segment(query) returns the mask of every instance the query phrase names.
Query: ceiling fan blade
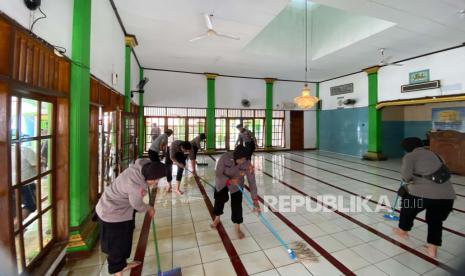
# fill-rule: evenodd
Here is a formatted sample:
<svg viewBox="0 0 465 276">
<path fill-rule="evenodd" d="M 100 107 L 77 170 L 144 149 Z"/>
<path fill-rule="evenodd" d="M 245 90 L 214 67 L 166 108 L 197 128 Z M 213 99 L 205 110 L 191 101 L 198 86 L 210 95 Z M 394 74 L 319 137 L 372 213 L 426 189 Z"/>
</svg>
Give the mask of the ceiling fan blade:
<svg viewBox="0 0 465 276">
<path fill-rule="evenodd" d="M 203 34 L 203 35 L 198 36 L 189 40 L 189 42 L 193 42 L 207 37 L 208 36 L 207 34 Z"/>
<path fill-rule="evenodd" d="M 213 29 L 212 21 L 210 15 L 208 14 L 204 14 L 204 17 L 206 25 L 209 30 L 212 29 Z"/>
<path fill-rule="evenodd" d="M 387 56 L 383 61 L 383 63 L 388 64 L 389 64 L 393 57 L 394 56 Z"/>
<path fill-rule="evenodd" d="M 224 34 L 218 33 L 215 35 L 222 37 L 230 39 L 239 40 L 240 40 L 240 38 L 235 36 Z"/>
<path fill-rule="evenodd" d="M 397 63 L 391 63 L 387 65 L 398 66 L 403 66 L 403 64 Z"/>
</svg>

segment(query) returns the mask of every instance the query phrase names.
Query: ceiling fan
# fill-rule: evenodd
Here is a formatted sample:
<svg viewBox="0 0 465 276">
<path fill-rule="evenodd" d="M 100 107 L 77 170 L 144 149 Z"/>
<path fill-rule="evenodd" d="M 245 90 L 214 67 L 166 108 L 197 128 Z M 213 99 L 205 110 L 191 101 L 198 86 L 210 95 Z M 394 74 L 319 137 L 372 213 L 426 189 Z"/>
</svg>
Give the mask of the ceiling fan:
<svg viewBox="0 0 465 276">
<path fill-rule="evenodd" d="M 396 66 L 403 66 L 403 64 L 389 62 L 391 61 L 393 57 L 391 56 L 385 56 L 384 54 L 385 48 L 380 48 L 379 51 L 380 54 L 382 59 L 378 65 L 381 66 L 391 66 L 389 65 Z"/>
<path fill-rule="evenodd" d="M 238 40 L 241 38 L 231 35 L 219 33 L 213 29 L 212 19 L 213 15 L 214 14 L 204 14 L 204 17 L 207 29 L 206 33 L 191 39 L 188 41 L 191 42 L 195 41 L 211 36 L 217 36 L 230 39 Z"/>
</svg>

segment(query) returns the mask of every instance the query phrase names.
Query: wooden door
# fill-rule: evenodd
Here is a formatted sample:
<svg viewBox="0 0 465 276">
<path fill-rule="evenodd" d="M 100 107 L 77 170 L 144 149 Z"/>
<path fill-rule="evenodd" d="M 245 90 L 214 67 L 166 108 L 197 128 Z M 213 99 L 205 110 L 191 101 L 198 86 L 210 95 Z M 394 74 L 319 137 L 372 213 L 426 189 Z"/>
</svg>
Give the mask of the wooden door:
<svg viewBox="0 0 465 276">
<path fill-rule="evenodd" d="M 291 111 L 290 114 L 290 138 L 291 142 L 290 147 L 291 150 L 303 150 L 304 148 L 304 115 L 303 111 Z"/>
</svg>

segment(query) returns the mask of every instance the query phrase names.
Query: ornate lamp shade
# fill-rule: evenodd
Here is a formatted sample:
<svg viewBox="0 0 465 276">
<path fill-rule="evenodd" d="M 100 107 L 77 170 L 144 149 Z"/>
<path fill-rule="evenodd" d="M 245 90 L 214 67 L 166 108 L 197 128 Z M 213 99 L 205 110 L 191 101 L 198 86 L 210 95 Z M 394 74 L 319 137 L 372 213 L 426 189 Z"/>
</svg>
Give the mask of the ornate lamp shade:
<svg viewBox="0 0 465 276">
<path fill-rule="evenodd" d="M 320 99 L 310 94 L 310 89 L 309 89 L 307 84 L 305 84 L 304 87 L 301 92 L 301 96 L 295 97 L 294 100 L 298 107 L 304 109 L 309 109 L 313 107 Z"/>
</svg>

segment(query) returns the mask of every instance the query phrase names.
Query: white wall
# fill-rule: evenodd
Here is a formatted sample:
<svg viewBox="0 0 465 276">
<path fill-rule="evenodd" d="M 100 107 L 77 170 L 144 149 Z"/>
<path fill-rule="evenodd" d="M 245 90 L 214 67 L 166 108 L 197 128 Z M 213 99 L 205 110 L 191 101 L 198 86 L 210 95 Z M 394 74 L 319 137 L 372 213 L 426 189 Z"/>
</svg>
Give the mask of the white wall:
<svg viewBox="0 0 465 276">
<path fill-rule="evenodd" d="M 108 85 L 124 95 L 125 73 L 125 47 L 124 34 L 120 26 L 109 1 L 103 1 L 92 1 L 91 30 L 91 49 L 90 72 Z M 115 86 L 112 83 L 112 72 L 118 73 L 118 80 Z"/>
<path fill-rule="evenodd" d="M 320 98 L 322 101 L 322 110 L 328 110 L 335 109 L 339 108 L 338 101 L 337 97 L 344 97 L 344 99 L 356 99 L 356 104 L 352 106 L 344 106 L 344 108 L 361 107 L 368 106 L 368 77 L 366 72 L 362 72 L 356 74 L 320 83 Z M 350 83 L 354 83 L 354 92 L 352 93 L 334 96 L 330 96 L 330 88 L 339 85 L 347 84 Z"/>
<path fill-rule="evenodd" d="M 47 15 L 47 19 L 42 19 L 37 22 L 34 27 L 33 32 L 40 37 L 51 44 L 66 48 L 66 56 L 71 57 L 73 6 L 74 0 L 47 0 L 42 2 L 41 9 Z M 22 0 L 0 0 L 0 10 L 26 28 L 29 29 L 34 19 L 43 16 L 38 10 L 31 12 L 27 9 Z"/>
<path fill-rule="evenodd" d="M 316 112 L 314 111 L 305 111 L 304 114 L 304 148 L 316 148 Z"/>
<path fill-rule="evenodd" d="M 217 77 L 215 82 L 216 86 L 216 108 L 243 108 L 240 101 L 245 98 L 251 102 L 250 109 L 265 109 L 266 93 L 266 84 L 264 80 L 258 79 L 230 78 L 231 77 Z"/>
<path fill-rule="evenodd" d="M 144 101 L 144 105 L 149 106 L 185 107 L 198 107 L 205 108 L 207 103 L 207 85 L 206 76 L 200 75 L 157 71 L 151 70 L 144 70 L 144 76 L 150 79 L 145 88 Z"/>
<path fill-rule="evenodd" d="M 448 95 L 465 93 L 465 47 L 455 49 L 419 58 L 404 62 L 402 62 L 403 66 L 391 66 L 383 67 L 379 70 L 378 77 L 378 101 L 384 101 L 417 98 L 432 96 Z M 401 93 L 401 85 L 409 84 L 409 73 L 422 70 L 430 69 L 430 80 L 440 80 L 442 88 L 405 93 Z"/>
</svg>

